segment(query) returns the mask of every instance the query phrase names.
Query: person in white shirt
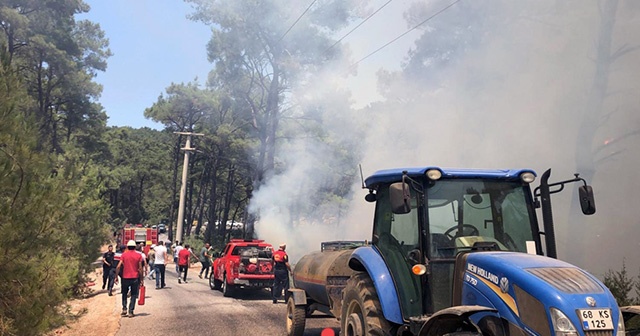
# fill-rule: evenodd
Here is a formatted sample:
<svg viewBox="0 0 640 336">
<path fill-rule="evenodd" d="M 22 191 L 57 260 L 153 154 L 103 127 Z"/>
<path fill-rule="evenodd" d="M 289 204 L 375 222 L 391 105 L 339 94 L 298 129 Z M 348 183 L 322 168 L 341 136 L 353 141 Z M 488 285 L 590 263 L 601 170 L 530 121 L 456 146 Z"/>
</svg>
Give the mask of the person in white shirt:
<svg viewBox="0 0 640 336">
<path fill-rule="evenodd" d="M 176 268 L 176 272 L 178 275 L 179 278 L 180 276 L 180 271 L 178 263 L 178 254 L 183 248 L 182 244 L 180 242 L 176 242 L 176 246 L 174 249 L 174 260 Z"/>
<path fill-rule="evenodd" d="M 160 289 L 165 287 L 165 272 L 167 260 L 167 249 L 165 246 L 163 241 L 159 241 L 159 244 L 154 248 L 155 254 L 155 263 L 154 265 L 156 277 L 155 276 L 156 284 L 156 289 Z"/>
</svg>

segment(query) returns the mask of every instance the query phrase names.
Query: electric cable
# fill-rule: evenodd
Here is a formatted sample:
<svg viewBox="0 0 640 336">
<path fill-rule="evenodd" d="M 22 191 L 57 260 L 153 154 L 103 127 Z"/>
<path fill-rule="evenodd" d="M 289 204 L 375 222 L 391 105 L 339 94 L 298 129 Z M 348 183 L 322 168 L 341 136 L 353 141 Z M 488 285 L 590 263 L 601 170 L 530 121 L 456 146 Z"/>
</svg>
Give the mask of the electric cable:
<svg viewBox="0 0 640 336">
<path fill-rule="evenodd" d="M 291 30 L 299 21 L 307 12 L 315 3 L 318 0 L 313 0 L 312 2 L 306 9 L 295 21 L 289 28 L 280 38 L 277 42 L 279 43 Z"/>
<path fill-rule="evenodd" d="M 457 0 L 442 9 L 426 19 L 410 29 L 400 35 L 382 46 L 366 56 L 349 66 L 350 69 L 371 56 L 378 52 L 386 47 L 404 36 L 430 20 L 434 18 L 448 9 L 462 0 Z"/>
<path fill-rule="evenodd" d="M 389 0 L 361 22 L 355 27 L 343 36 L 332 45 L 325 50 L 325 53 L 331 49 L 345 38 L 348 36 L 363 24 L 376 14 L 393 0 Z"/>
</svg>

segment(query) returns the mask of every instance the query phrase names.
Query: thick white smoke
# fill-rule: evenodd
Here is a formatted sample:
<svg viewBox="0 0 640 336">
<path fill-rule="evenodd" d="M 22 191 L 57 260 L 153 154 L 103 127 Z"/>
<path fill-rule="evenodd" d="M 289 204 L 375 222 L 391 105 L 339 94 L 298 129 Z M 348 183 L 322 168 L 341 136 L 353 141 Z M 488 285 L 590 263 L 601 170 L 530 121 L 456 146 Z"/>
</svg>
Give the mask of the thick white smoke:
<svg viewBox="0 0 640 336">
<path fill-rule="evenodd" d="M 576 171 L 575 146 L 603 147 L 595 155 L 598 170 L 593 180 L 598 211 L 593 217 L 579 217 L 584 223 L 583 241 L 573 241 L 567 226 L 568 216 L 583 216 L 568 213 L 573 187 L 553 197 L 559 258 L 576 244 L 588 247 L 579 265 L 598 275 L 611 268 L 618 269 L 626 256 L 628 269 L 637 270 L 640 264 L 634 256 L 640 243 L 635 237 L 640 236 L 640 210 L 634 206 L 634 191 L 640 187 L 640 179 L 635 172 L 638 165 L 640 118 L 638 114 L 640 82 L 636 80 L 640 69 L 639 52 L 631 52 L 614 63 L 609 74 L 609 89 L 595 143 L 577 143 L 577 134 L 593 80 L 600 18 L 597 2 L 574 1 L 563 4 L 551 0 L 522 3 L 503 1 L 487 2 L 493 16 L 506 24 L 488 27 L 481 44 L 472 46 L 442 70 L 438 82 L 429 87 L 420 86 L 395 74 L 377 70 L 397 71 L 405 60 L 404 56 L 391 57 L 388 49 L 359 63 L 357 75 L 343 80 L 343 66 L 319 75 L 315 85 L 305 87 L 303 97 L 333 91 L 327 88 L 344 87 L 352 92 L 351 107 L 364 109 L 343 111 L 343 115 L 325 120 L 325 127 L 341 138 L 357 137 L 365 174 L 384 168 L 431 165 L 471 168 L 533 168 L 540 174 L 548 168 L 553 168 L 552 181 L 570 179 Z M 359 179 L 353 181 L 353 198 L 345 213 L 334 218 L 316 217 L 302 224 L 290 225 L 290 201 L 298 202 L 317 188 L 316 176 L 321 181 L 326 177 L 316 169 L 320 162 L 330 162 L 337 158 L 330 150 L 320 153 L 310 152 L 308 147 L 292 142 L 283 147 L 287 169 L 259 189 L 251 206 L 261 215 L 257 229 L 260 236 L 275 242 L 287 241 L 292 248 L 291 253 L 298 256 L 319 248 L 319 241 L 333 239 L 368 239 L 371 234 L 373 208 L 364 202 Z M 383 24 L 373 19 L 343 41 L 351 58 L 338 64 L 350 64 L 372 51 L 371 44 L 381 45 L 407 30 L 407 23 L 397 14 L 410 7 L 409 1 L 389 4 L 389 17 L 382 10 L 379 14 Z M 624 45 L 635 46 L 640 44 L 640 23 L 638 7 L 632 1 L 620 1 L 613 36 L 612 52 Z M 472 15 L 451 9 L 427 24 L 424 28 L 444 26 L 456 15 Z M 391 47 L 395 53 L 411 47 L 419 34 L 410 34 Z M 371 82 L 372 73 L 381 74 L 384 84 Z M 434 12 L 444 4 L 437 1 L 429 11 Z M 374 87 L 385 87 L 384 98 Z M 303 109 L 306 99 L 298 97 L 297 101 Z M 380 6 L 385 1 L 374 1 L 370 7 Z"/>
</svg>

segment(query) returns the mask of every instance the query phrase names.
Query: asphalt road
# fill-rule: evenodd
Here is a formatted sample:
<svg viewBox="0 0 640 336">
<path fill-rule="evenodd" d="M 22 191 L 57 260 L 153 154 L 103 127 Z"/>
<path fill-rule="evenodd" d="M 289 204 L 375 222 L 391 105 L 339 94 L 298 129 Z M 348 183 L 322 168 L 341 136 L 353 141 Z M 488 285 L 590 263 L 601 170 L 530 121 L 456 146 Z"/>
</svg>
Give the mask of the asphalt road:
<svg viewBox="0 0 640 336">
<path fill-rule="evenodd" d="M 264 335 L 271 336 L 286 335 L 286 305 L 282 299 L 276 304 L 272 304 L 270 290 L 254 290 L 238 291 L 236 298 L 225 298 L 220 291 L 210 289 L 207 279 L 198 279 L 199 263 L 189 270 L 188 283 L 178 284 L 174 265 L 169 263 L 166 274 L 166 285 L 165 289 L 155 290 L 155 280 L 145 280 L 146 290 L 145 305 L 136 307 L 135 312 L 136 316 L 131 318 L 121 317 L 121 329 L 115 334 L 120 336 L 135 335 L 185 335 L 189 334 L 229 336 L 241 335 L 245 336 Z M 339 331 L 339 324 L 336 319 L 317 312 L 307 320 L 304 336 L 321 336 L 322 329 L 331 328 L 337 336 Z M 121 295 L 117 293 L 116 308 L 120 312 L 121 304 Z"/>
</svg>

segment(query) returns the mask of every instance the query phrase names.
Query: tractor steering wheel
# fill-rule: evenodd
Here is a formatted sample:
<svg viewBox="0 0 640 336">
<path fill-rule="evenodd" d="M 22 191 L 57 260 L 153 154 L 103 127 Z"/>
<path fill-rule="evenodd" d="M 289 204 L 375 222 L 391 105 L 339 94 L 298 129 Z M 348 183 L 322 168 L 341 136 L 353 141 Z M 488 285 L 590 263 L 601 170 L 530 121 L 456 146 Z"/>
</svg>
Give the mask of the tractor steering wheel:
<svg viewBox="0 0 640 336">
<path fill-rule="evenodd" d="M 444 234 L 453 240 L 457 237 L 466 236 L 477 236 L 479 235 L 479 231 L 475 226 L 468 224 L 462 224 L 462 229 L 460 233 L 458 230 L 459 226 L 457 225 L 450 228 L 444 232 Z M 454 232 L 455 230 L 455 234 L 451 234 Z"/>
</svg>

